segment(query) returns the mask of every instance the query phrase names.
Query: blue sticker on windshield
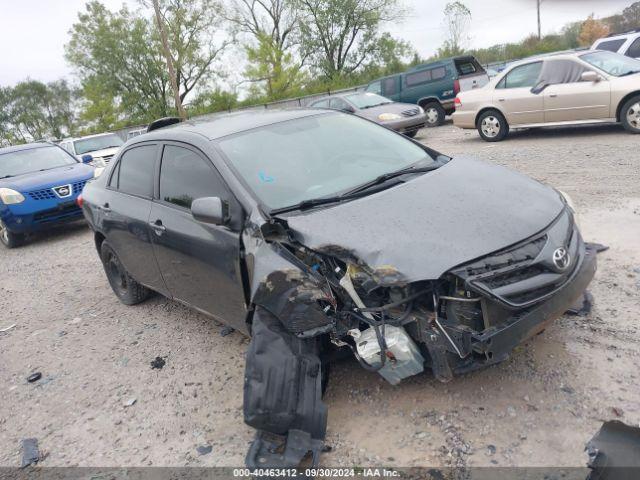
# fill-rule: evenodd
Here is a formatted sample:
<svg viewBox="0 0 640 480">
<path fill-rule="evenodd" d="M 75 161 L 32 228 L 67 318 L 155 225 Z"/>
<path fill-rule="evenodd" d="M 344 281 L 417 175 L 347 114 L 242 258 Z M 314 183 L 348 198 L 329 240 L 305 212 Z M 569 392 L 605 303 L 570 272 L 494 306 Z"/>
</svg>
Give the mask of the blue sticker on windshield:
<svg viewBox="0 0 640 480">
<path fill-rule="evenodd" d="M 260 171 L 258 175 L 260 180 L 264 183 L 273 183 L 275 180 L 275 178 L 268 175 L 265 172 L 261 171 Z"/>
</svg>

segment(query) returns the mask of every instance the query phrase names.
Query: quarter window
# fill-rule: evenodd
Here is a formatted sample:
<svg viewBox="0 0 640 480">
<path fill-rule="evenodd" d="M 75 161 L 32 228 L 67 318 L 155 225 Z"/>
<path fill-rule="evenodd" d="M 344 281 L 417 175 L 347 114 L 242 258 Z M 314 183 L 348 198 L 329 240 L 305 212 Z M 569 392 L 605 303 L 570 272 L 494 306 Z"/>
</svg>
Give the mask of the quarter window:
<svg viewBox="0 0 640 480">
<path fill-rule="evenodd" d="M 153 196 L 153 183 L 156 151 L 156 145 L 146 145 L 128 149 L 122 156 L 111 179 L 112 187 L 116 172 L 117 174 L 117 184 L 116 188 L 123 193 L 148 197 Z"/>
<path fill-rule="evenodd" d="M 511 89 L 514 88 L 531 88 L 537 83 L 542 67 L 542 62 L 536 62 L 530 64 L 519 66 L 510 71 L 498 84 L 497 88 Z"/>
<path fill-rule="evenodd" d="M 640 37 L 638 37 L 632 44 L 629 48 L 626 54 L 628 56 L 634 58 L 640 58 Z"/>
<path fill-rule="evenodd" d="M 407 74 L 405 78 L 405 83 L 407 87 L 410 87 L 431 81 L 431 70 L 424 70 L 413 73 Z"/>
<path fill-rule="evenodd" d="M 163 152 L 160 175 L 160 200 L 188 209 L 195 199 L 214 196 L 224 197 L 223 193 L 224 189 L 222 180 L 214 170 L 209 161 L 189 149 L 170 145 L 166 145 Z"/>
</svg>

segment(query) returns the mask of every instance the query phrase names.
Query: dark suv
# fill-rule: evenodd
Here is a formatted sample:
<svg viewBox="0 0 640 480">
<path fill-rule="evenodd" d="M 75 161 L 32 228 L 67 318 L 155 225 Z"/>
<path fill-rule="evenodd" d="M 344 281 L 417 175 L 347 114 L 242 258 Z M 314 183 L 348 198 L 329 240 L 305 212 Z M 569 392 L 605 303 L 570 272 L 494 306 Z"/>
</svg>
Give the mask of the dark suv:
<svg viewBox="0 0 640 480">
<path fill-rule="evenodd" d="M 85 186 L 82 203 L 109 281 L 116 295 L 127 305 L 143 301 L 153 290 L 223 321 L 252 338 L 247 353 L 244 392 L 244 420 L 259 431 L 247 455 L 247 466 L 296 466 L 310 451 L 316 464 L 326 431 L 327 411 L 321 396 L 328 377 L 329 360 L 344 352 L 355 357 L 365 370 L 375 371 L 393 385 L 428 368 L 444 383 L 455 375 L 506 360 L 514 347 L 542 330 L 578 299 L 595 273 L 595 253 L 585 248 L 568 200 L 556 190 L 504 168 L 469 158 L 450 158 L 368 120 L 339 112 L 308 109 L 239 113 L 197 123 L 182 123 L 153 131 L 128 141 L 101 177 Z"/>
</svg>

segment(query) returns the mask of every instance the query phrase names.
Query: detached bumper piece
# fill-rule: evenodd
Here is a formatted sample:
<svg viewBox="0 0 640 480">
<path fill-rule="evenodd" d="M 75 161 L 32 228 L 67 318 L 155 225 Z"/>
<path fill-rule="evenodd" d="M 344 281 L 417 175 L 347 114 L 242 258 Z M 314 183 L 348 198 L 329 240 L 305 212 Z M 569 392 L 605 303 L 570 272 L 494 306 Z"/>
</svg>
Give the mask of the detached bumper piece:
<svg viewBox="0 0 640 480">
<path fill-rule="evenodd" d="M 317 465 L 326 433 L 327 409 L 321 399 L 322 391 L 322 370 L 316 339 L 301 339 L 287 331 L 280 320 L 264 309 L 258 308 L 253 316 L 252 337 L 247 356 L 244 391 L 244 417 L 247 424 L 258 430 L 256 437 L 250 448 L 246 458 L 247 468 L 259 468 L 296 467 L 309 455 L 315 467 Z"/>
<path fill-rule="evenodd" d="M 640 428 L 629 426 L 619 421 L 609 421 L 604 423 L 596 435 L 590 440 L 585 449 L 589 457 L 588 467 L 592 470 L 587 480 L 637 480 L 640 476 Z"/>
</svg>

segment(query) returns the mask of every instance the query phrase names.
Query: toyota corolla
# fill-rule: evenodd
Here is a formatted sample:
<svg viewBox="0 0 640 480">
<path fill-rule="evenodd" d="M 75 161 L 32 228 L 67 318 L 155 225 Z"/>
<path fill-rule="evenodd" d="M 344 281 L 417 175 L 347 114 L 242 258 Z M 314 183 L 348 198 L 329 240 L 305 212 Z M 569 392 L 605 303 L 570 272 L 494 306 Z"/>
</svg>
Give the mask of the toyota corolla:
<svg viewBox="0 0 640 480">
<path fill-rule="evenodd" d="M 84 213 L 95 233 L 95 244 L 114 294 L 127 305 L 142 302 L 153 290 L 221 320 L 252 337 L 247 354 L 244 393 L 244 420 L 259 431 L 247 454 L 247 466 L 295 466 L 309 453 L 317 464 L 326 430 L 327 409 L 322 400 L 331 358 L 339 351 L 353 355 L 365 370 L 377 372 L 392 385 L 429 368 L 440 381 L 506 360 L 514 347 L 542 330 L 581 297 L 596 269 L 595 253 L 585 247 L 567 197 L 556 190 L 511 170 L 468 157 L 450 158 L 401 135 L 354 115 L 310 109 L 232 114 L 201 122 L 185 122 L 162 128 L 151 125 L 149 133 L 129 141 L 100 178 L 86 186 L 83 196 Z"/>
</svg>

